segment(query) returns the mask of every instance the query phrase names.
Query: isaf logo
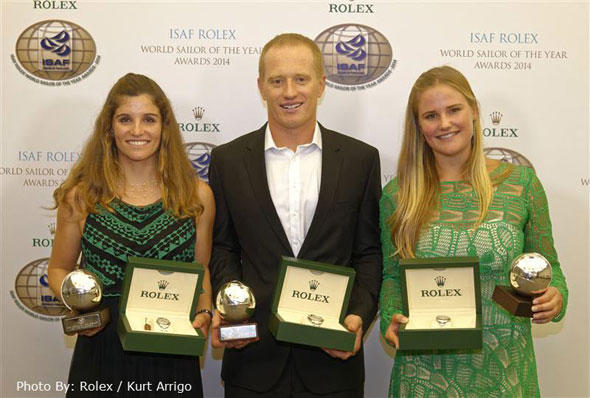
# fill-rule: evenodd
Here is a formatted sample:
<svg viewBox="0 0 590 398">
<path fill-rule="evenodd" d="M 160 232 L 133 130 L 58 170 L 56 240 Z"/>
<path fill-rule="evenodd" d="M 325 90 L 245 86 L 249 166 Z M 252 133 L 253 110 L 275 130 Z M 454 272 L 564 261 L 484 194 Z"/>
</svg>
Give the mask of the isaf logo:
<svg viewBox="0 0 590 398">
<path fill-rule="evenodd" d="M 71 60 L 70 56 L 71 52 L 71 29 L 65 29 L 52 37 L 46 37 L 41 40 L 40 45 L 43 50 L 41 59 L 42 63 L 41 67 L 45 70 L 58 70 L 71 71 Z"/>
<path fill-rule="evenodd" d="M 89 75 L 95 68 L 99 60 L 96 51 L 96 46 L 93 38 L 84 28 L 72 22 L 61 20 L 46 20 L 30 26 L 24 30 L 18 38 L 16 44 L 16 54 L 12 56 L 13 60 L 19 71 L 32 80 L 39 82 L 43 79 L 54 82 L 50 85 L 60 85 L 79 81 Z"/>
<path fill-rule="evenodd" d="M 366 34 L 360 34 L 345 42 L 340 42 L 335 46 L 336 51 L 339 55 L 347 57 L 350 61 L 346 62 L 338 62 L 338 72 L 341 74 L 367 75 L 366 61 L 368 48 Z"/>
<path fill-rule="evenodd" d="M 374 28 L 359 24 L 341 24 L 329 28 L 320 33 L 314 40 L 322 53 L 325 67 L 326 83 L 329 87 L 350 91 L 372 87 L 383 81 L 391 74 L 396 62 L 393 58 L 393 51 L 388 39 Z"/>
<path fill-rule="evenodd" d="M 211 156 L 211 152 L 215 145 L 209 143 L 201 142 L 193 142 L 191 143 L 186 143 L 185 146 L 189 159 L 191 162 L 200 179 L 208 183 L 209 168 Z"/>
<path fill-rule="evenodd" d="M 488 147 L 483 150 L 485 156 L 494 159 L 504 162 L 519 165 L 530 167 L 534 171 L 534 167 L 530 160 L 520 153 L 515 151 L 511 149 L 498 147 Z"/>
<path fill-rule="evenodd" d="M 40 258 L 29 263 L 21 269 L 14 281 L 14 291 L 10 291 L 10 294 L 15 303 L 22 311 L 35 318 L 48 321 L 57 321 L 62 316 L 66 314 L 68 310 L 55 295 L 49 286 L 47 272 L 49 258 Z"/>
</svg>

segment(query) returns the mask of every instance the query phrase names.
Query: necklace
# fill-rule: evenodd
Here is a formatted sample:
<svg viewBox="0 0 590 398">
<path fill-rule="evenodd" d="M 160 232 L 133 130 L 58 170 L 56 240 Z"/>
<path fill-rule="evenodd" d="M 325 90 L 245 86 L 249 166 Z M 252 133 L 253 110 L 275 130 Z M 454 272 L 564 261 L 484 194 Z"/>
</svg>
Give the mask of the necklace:
<svg viewBox="0 0 590 398">
<path fill-rule="evenodd" d="M 161 197 L 160 185 L 159 181 L 154 180 L 146 182 L 138 183 L 126 183 L 124 188 L 123 199 L 127 202 L 133 204 L 143 205 L 147 203 L 152 203 Z"/>
<path fill-rule="evenodd" d="M 143 182 L 138 184 L 136 183 L 127 183 L 126 185 L 125 192 L 128 194 L 132 193 L 133 194 L 145 195 L 146 194 L 151 193 L 157 190 L 159 191 L 160 186 L 160 182 L 155 180 L 150 182 Z"/>
</svg>

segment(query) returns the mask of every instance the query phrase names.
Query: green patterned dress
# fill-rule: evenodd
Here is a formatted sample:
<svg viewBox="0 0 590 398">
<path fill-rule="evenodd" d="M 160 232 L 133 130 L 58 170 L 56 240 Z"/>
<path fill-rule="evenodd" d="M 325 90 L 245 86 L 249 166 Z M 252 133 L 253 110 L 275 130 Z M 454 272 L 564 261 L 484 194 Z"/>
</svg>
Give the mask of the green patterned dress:
<svg viewBox="0 0 590 398">
<path fill-rule="evenodd" d="M 553 242 L 547 199 L 541 183 L 530 168 L 503 163 L 490 173 L 492 178 L 502 175 L 507 177 L 494 188 L 493 199 L 485 221 L 474 229 L 474 222 L 478 216 L 478 201 L 470 184 L 465 182 L 443 182 L 440 186 L 440 207 L 429 224 L 422 230 L 415 251 L 418 258 L 453 256 L 478 256 L 480 260 L 483 334 L 483 348 L 478 350 L 397 351 L 394 363 L 389 393 L 390 397 L 534 397 L 540 396 L 532 337 L 530 319 L 514 317 L 490 299 L 496 284 L 508 285 L 509 266 L 514 258 L 524 252 L 537 252 L 542 254 L 552 263 L 553 277 L 551 285 L 559 289 L 563 297 L 563 310 L 554 320 L 560 320 L 564 315 L 568 297 L 566 282 L 558 261 Z M 398 261 L 387 221 L 396 208 L 396 179 L 385 185 L 380 204 L 380 216 L 384 260 L 383 279 L 380 301 L 381 315 L 381 331 L 384 336 L 393 314 L 403 313 L 399 277 Z"/>
<path fill-rule="evenodd" d="M 177 219 L 164 209 L 161 201 L 145 206 L 133 206 L 116 200 L 111 203 L 114 213 L 99 207 L 97 213 L 90 213 L 86 220 L 82 237 L 83 266 L 98 276 L 104 286 L 104 303 L 110 307 L 112 319 L 105 329 L 92 337 L 78 336 L 71 364 L 68 382 L 73 385 L 74 390 L 68 391 L 67 397 L 88 397 L 101 394 L 81 390 L 82 385 L 91 385 L 96 382 L 112 385 L 114 390 L 121 386 L 118 397 L 147 397 L 178 396 L 177 392 L 157 391 L 158 383 L 173 385 L 184 384 L 191 397 L 203 396 L 198 357 L 123 351 L 116 330 L 119 300 L 128 256 L 135 256 L 193 262 L 196 234 L 194 220 L 190 218 Z M 151 391 L 146 389 L 149 384 Z M 137 390 L 143 386 L 143 391 Z"/>
<path fill-rule="evenodd" d="M 85 262 L 85 267 L 99 277 L 104 287 L 104 296 L 108 297 L 119 296 L 124 275 L 128 256 L 134 256 L 190 262 L 194 262 L 195 228 L 193 218 L 177 219 L 163 209 L 161 201 L 145 206 L 135 206 L 116 200 L 111 203 L 114 212 L 109 212 L 99 207 L 97 214 L 91 214 L 87 217 L 82 238 L 82 251 Z"/>
</svg>

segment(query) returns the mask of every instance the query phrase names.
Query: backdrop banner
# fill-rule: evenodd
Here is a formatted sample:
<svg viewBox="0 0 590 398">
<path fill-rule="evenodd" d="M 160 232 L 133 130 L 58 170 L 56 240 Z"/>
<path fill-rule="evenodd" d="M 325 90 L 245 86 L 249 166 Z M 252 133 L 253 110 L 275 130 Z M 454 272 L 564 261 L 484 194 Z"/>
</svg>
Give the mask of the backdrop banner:
<svg viewBox="0 0 590 398">
<path fill-rule="evenodd" d="M 534 167 L 548 195 L 556 247 L 570 290 L 569 312 L 562 322 L 533 327 L 540 387 L 544 397 L 589 396 L 589 269 L 590 183 L 589 160 L 589 5 L 587 1 L 524 2 L 327 0 L 323 1 L 96 1 L 2 0 L 2 60 L 0 181 L 2 281 L 1 304 L 0 395 L 8 397 L 64 396 L 74 339 L 63 335 L 59 319 L 65 310 L 48 287 L 46 271 L 56 225 L 52 194 L 74 164 L 113 83 L 129 71 L 145 74 L 157 81 L 171 99 L 190 158 L 202 179 L 207 179 L 210 149 L 260 127 L 266 121 L 266 109 L 256 87 L 258 60 L 263 44 L 281 32 L 298 32 L 314 39 L 322 51 L 328 71 L 326 92 L 320 102 L 318 119 L 326 126 L 369 143 L 380 150 L 383 185 L 395 176 L 407 100 L 412 84 L 424 70 L 447 63 L 466 74 L 480 102 L 487 156 Z M 386 397 L 395 353 L 379 336 L 378 325 L 373 325 L 365 343 L 366 397 Z M 223 397 L 220 375 L 222 352 L 208 347 L 201 361 L 205 397 Z"/>
</svg>

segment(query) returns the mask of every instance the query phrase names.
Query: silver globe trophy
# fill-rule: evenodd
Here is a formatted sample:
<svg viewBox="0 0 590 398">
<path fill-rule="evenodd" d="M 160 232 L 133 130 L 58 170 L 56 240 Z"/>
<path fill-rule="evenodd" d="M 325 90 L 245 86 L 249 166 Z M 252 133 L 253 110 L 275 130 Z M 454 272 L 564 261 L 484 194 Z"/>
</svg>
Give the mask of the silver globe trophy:
<svg viewBox="0 0 590 398">
<path fill-rule="evenodd" d="M 513 260 L 510 269 L 509 278 L 511 286 L 496 286 L 492 298 L 500 305 L 514 315 L 524 317 L 532 317 L 532 301 L 536 295 L 534 292 L 542 290 L 549 286 L 552 276 L 552 272 L 551 265 L 545 257 L 538 253 L 524 253 Z"/>
<path fill-rule="evenodd" d="M 71 312 L 62 318 L 62 323 L 63 329 L 66 334 L 70 334 L 85 330 L 101 327 L 107 324 L 110 320 L 110 311 L 108 307 L 98 308 L 102 298 L 102 285 L 95 275 L 84 269 L 78 269 L 66 275 L 61 284 L 61 293 L 64 304 Z"/>
<path fill-rule="evenodd" d="M 255 297 L 251 289 L 240 281 L 234 280 L 222 286 L 216 297 L 216 307 L 221 316 L 228 324 L 220 327 L 219 336 L 220 341 L 228 341 L 242 339 L 249 339 L 258 337 L 256 323 L 249 323 L 245 322 L 253 315 L 256 305 Z"/>
</svg>

